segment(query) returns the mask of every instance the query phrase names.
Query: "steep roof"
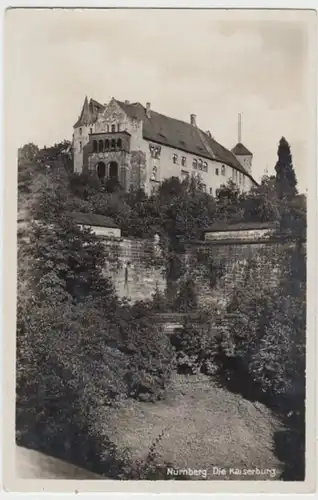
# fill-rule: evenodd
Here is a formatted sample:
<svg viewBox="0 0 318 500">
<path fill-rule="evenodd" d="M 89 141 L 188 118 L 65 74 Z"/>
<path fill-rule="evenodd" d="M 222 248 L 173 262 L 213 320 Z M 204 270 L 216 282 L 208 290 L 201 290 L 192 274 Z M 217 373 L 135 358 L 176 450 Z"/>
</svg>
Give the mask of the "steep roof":
<svg viewBox="0 0 318 500">
<path fill-rule="evenodd" d="M 191 153 L 212 160 L 223 162 L 248 176 L 255 182 L 251 175 L 245 169 L 237 159 L 233 153 L 225 148 L 214 139 L 197 127 L 183 121 L 169 117 L 152 110 L 150 112 L 150 117 L 147 116 L 146 108 L 139 103 L 128 104 L 121 101 L 116 101 L 129 117 L 143 121 L 143 137 L 148 140 Z"/>
<path fill-rule="evenodd" d="M 93 124 L 97 119 L 98 115 L 98 113 L 104 110 L 105 108 L 102 104 L 97 101 L 92 99 L 90 99 L 89 103 L 86 95 L 84 102 L 81 113 L 78 120 L 77 121 L 74 126 L 74 128 L 85 125 Z"/>
<path fill-rule="evenodd" d="M 143 121 L 143 135 L 144 139 L 151 141 L 203 157 L 212 160 L 225 163 L 248 176 L 255 183 L 256 183 L 251 175 L 241 164 L 235 156 L 238 155 L 252 154 L 240 143 L 231 151 L 225 148 L 212 137 L 197 127 L 191 124 L 159 113 L 151 109 L 149 118 L 146 109 L 140 102 L 131 103 L 115 100 L 117 103 L 130 118 Z M 104 110 L 105 106 L 91 98 L 89 103 L 86 96 L 81 114 L 74 127 L 91 124 L 97 120 L 98 113 Z M 239 146 L 239 151 L 246 151 L 244 152 L 236 152 Z"/>
<path fill-rule="evenodd" d="M 252 155 L 252 153 L 241 143 L 237 143 L 235 147 L 231 150 L 234 155 L 239 156 Z"/>
</svg>

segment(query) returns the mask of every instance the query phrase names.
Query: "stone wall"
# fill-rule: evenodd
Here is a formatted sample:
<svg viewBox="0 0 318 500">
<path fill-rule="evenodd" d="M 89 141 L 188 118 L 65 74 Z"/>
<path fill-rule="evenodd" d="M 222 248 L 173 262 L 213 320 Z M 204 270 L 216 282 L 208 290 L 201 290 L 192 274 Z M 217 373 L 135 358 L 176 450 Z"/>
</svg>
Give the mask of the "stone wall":
<svg viewBox="0 0 318 500">
<path fill-rule="evenodd" d="M 201 303 L 221 306 L 225 304 L 231 295 L 235 287 L 243 281 L 247 264 L 252 260 L 256 265 L 254 271 L 255 279 L 263 283 L 267 282 L 274 287 L 278 285 L 279 270 L 281 262 L 286 261 L 288 249 L 296 243 L 286 240 L 278 240 L 273 237 L 269 239 L 257 240 L 221 240 L 198 242 L 188 245 L 185 257 L 186 268 L 195 277 L 196 289 Z M 106 271 L 113 281 L 119 296 L 128 298 L 133 301 L 150 299 L 157 288 L 163 292 L 166 287 L 165 270 L 161 261 L 157 258 L 160 253 L 158 245 L 155 240 L 144 240 L 125 238 L 115 240 L 105 239 L 110 256 L 114 258 L 114 262 L 109 264 Z"/>
<path fill-rule="evenodd" d="M 158 262 L 159 250 L 155 239 L 145 240 L 129 238 L 111 239 L 104 240 L 109 255 L 108 264 L 105 272 L 112 280 L 119 296 L 123 298 L 125 297 L 133 302 L 140 300 L 144 300 L 151 299 L 153 294 L 157 288 L 161 291 L 164 291 L 166 284 L 164 276 L 164 268 Z"/>
</svg>

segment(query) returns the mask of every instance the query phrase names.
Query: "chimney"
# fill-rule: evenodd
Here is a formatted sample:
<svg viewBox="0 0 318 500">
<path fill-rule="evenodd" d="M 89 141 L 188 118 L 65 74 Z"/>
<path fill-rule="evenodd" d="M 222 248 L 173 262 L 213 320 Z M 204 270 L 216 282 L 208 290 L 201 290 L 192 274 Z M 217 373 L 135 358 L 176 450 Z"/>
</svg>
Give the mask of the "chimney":
<svg viewBox="0 0 318 500">
<path fill-rule="evenodd" d="M 147 102 L 146 105 L 146 114 L 148 118 L 151 118 L 151 106 L 150 102 Z"/>
<path fill-rule="evenodd" d="M 191 114 L 190 117 L 190 122 L 192 126 L 196 126 L 196 116 L 195 114 Z"/>
<path fill-rule="evenodd" d="M 130 103 L 130 101 L 129 100 L 125 100 L 125 104 L 129 105 Z"/>
</svg>

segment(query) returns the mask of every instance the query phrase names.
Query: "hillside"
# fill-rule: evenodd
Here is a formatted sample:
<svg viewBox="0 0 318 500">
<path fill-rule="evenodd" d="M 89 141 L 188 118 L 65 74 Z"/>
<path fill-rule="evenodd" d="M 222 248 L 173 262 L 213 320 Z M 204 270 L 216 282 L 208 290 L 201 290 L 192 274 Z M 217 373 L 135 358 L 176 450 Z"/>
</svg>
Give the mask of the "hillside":
<svg viewBox="0 0 318 500">
<path fill-rule="evenodd" d="M 107 412 L 107 431 L 112 435 L 112 440 L 123 453 L 126 449 L 134 460 L 144 460 L 151 445 L 160 434 L 164 432 L 163 438 L 156 447 L 158 465 L 170 463 L 174 468 L 208 469 L 208 480 L 221 479 L 212 475 L 213 466 L 270 469 L 276 469 L 276 476 L 272 478 L 268 475 L 259 479 L 278 479 L 282 469 L 282 465 L 274 454 L 274 436 L 281 426 L 270 410 L 260 404 L 251 402 L 216 385 L 209 377 L 174 375 L 167 389 L 166 399 L 155 404 L 132 401 L 127 401 L 122 407 Z M 102 422 L 106 418 L 101 408 L 99 417 Z"/>
</svg>

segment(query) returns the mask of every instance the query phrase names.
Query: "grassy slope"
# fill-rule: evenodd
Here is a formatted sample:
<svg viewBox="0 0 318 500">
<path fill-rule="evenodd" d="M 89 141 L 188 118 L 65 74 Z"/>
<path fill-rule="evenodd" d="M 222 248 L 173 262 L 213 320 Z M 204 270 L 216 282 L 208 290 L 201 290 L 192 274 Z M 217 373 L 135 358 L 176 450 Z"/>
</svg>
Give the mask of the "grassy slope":
<svg viewBox="0 0 318 500">
<path fill-rule="evenodd" d="M 159 464 L 171 463 L 177 468 L 204 468 L 210 471 L 209 479 L 213 479 L 211 472 L 213 466 L 226 467 L 244 467 L 275 468 L 280 472 L 282 467 L 272 450 L 274 432 L 279 429 L 279 424 L 270 411 L 263 406 L 254 404 L 218 386 L 206 376 L 190 377 L 175 375 L 167 391 L 167 399 L 156 404 L 127 401 L 121 409 L 112 410 L 107 428 L 114 441 L 120 449 L 128 448 L 134 458 L 144 458 L 150 446 L 161 432 L 166 431 L 157 448 Z"/>
</svg>

